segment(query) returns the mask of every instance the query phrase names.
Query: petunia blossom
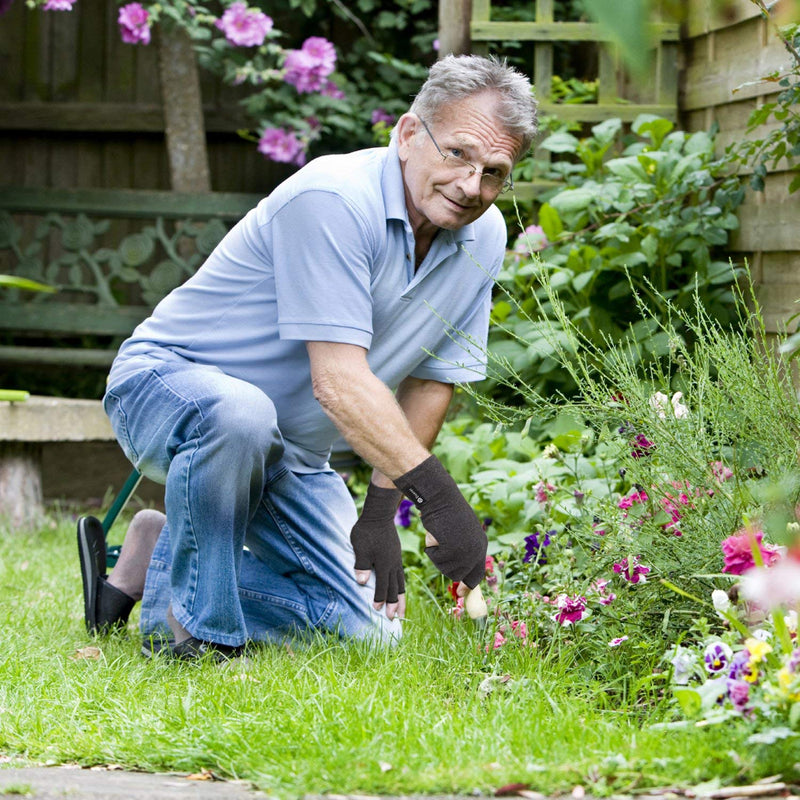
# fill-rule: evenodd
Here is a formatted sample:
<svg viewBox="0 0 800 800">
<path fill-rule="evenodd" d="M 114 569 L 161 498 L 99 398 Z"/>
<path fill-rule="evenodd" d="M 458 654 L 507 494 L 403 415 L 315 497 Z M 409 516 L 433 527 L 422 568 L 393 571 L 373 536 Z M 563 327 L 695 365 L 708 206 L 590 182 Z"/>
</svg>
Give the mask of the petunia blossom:
<svg viewBox="0 0 800 800">
<path fill-rule="evenodd" d="M 613 565 L 613 571 L 617 574 L 621 575 L 625 580 L 633 584 L 646 583 L 646 575 L 651 571 L 651 567 L 641 565 L 637 555 L 632 557 L 628 557 Z"/>
<path fill-rule="evenodd" d="M 741 573 L 742 577 L 740 584 L 740 593 L 743 598 L 757 604 L 760 609 L 771 610 L 778 607 L 785 607 L 800 606 L 800 564 L 792 559 L 785 558 L 780 560 L 774 560 L 772 566 L 751 568 Z"/>
<path fill-rule="evenodd" d="M 556 599 L 555 604 L 558 610 L 555 616 L 556 621 L 562 625 L 568 625 L 578 622 L 586 616 L 586 608 L 587 602 L 586 597 L 579 595 L 570 596 L 566 594 L 561 594 Z"/>
<path fill-rule="evenodd" d="M 542 227 L 538 225 L 529 225 L 525 229 L 517 238 L 513 247 L 513 251 L 519 260 L 528 256 L 532 253 L 539 252 L 545 249 L 550 243 Z"/>
<path fill-rule="evenodd" d="M 523 563 L 532 563 L 542 565 L 547 564 L 547 558 L 544 549 L 550 545 L 551 541 L 550 535 L 555 533 L 554 529 L 543 534 L 540 541 L 540 535 L 537 531 L 525 537 L 525 546 L 526 552 L 523 558 Z"/>
<path fill-rule="evenodd" d="M 688 407 L 682 403 L 683 396 L 682 392 L 677 392 L 673 394 L 671 399 L 665 394 L 661 392 L 656 392 L 649 400 L 650 405 L 661 419 L 666 418 L 668 411 L 677 419 L 682 419 L 688 417 L 689 413 Z"/>
<path fill-rule="evenodd" d="M 758 547 L 765 566 L 770 566 L 780 558 L 779 553 L 774 547 L 767 545 L 762 545 L 763 532 L 759 530 L 744 530 L 727 538 L 721 544 L 724 560 L 723 571 L 734 575 L 741 575 L 756 565 L 753 554 L 753 542 Z"/>
<path fill-rule="evenodd" d="M 414 506 L 413 502 L 405 498 L 403 498 L 400 502 L 397 510 L 395 514 L 394 521 L 396 525 L 407 528 L 411 527 L 411 516 Z"/>
<path fill-rule="evenodd" d="M 119 8 L 118 23 L 122 41 L 131 44 L 149 44 L 151 40 L 151 34 L 149 18 L 149 13 L 139 2 L 133 2 Z"/>
</svg>

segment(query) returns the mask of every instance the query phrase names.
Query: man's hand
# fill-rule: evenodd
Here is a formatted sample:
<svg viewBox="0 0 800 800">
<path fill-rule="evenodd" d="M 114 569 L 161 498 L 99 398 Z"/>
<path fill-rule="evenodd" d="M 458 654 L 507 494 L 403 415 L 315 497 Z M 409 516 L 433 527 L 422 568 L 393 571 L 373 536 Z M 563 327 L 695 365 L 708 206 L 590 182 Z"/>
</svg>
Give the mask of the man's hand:
<svg viewBox="0 0 800 800">
<path fill-rule="evenodd" d="M 425 552 L 437 568 L 448 578 L 464 583 L 472 590 L 485 576 L 485 562 L 488 540 L 475 513 L 463 497 L 455 482 L 435 456 L 431 456 L 393 482 L 418 507 L 423 526 L 438 544 L 426 546 Z"/>
<path fill-rule="evenodd" d="M 386 616 L 392 620 L 396 615 L 402 618 L 405 612 L 404 578 L 401 547 L 394 519 L 401 494 L 397 489 L 381 488 L 370 482 L 360 517 L 352 529 L 350 538 L 355 552 L 355 568 L 357 581 L 364 585 L 369 579 L 371 572 L 375 572 L 376 580 L 373 606 L 377 611 L 386 603 Z"/>
</svg>

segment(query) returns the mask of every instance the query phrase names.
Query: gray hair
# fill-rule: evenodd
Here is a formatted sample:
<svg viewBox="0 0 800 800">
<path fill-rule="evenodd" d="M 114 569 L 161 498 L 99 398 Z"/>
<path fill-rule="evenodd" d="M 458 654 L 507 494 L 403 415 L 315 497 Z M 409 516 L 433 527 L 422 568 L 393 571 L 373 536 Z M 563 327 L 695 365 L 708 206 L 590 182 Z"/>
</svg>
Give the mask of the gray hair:
<svg viewBox="0 0 800 800">
<path fill-rule="evenodd" d="M 426 121 L 435 120 L 443 106 L 489 91 L 498 97 L 497 119 L 507 132 L 523 140 L 515 160 L 519 160 L 527 153 L 538 130 L 537 105 L 529 79 L 519 71 L 493 56 L 485 57 L 470 55 L 448 55 L 432 66 L 427 79 L 416 96 L 409 110 Z"/>
</svg>

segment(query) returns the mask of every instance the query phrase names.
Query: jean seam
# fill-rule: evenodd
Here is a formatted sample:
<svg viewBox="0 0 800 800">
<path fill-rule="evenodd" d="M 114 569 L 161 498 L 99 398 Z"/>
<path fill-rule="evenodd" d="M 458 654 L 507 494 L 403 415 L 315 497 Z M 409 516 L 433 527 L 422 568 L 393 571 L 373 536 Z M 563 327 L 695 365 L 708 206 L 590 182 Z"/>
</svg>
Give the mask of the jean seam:
<svg viewBox="0 0 800 800">
<path fill-rule="evenodd" d="M 298 547 L 297 543 L 284 524 L 281 516 L 270 502 L 268 496 L 264 496 L 261 501 L 307 574 L 316 577 L 317 573 L 302 548 Z M 327 604 L 317 620 L 310 620 L 315 627 L 325 624 L 332 617 L 336 610 L 336 599 L 334 594 L 328 586 L 322 583 L 322 587 L 328 599 Z"/>
</svg>

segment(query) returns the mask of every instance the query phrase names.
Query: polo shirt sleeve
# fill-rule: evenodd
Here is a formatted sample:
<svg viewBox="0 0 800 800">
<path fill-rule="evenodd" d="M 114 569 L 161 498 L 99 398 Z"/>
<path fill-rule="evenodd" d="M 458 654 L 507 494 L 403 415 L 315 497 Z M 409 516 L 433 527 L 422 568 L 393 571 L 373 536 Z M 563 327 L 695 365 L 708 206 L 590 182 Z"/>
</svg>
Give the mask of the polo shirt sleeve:
<svg viewBox="0 0 800 800">
<path fill-rule="evenodd" d="M 438 381 L 444 383 L 465 383 L 483 380 L 486 374 L 487 357 L 486 352 L 493 282 L 487 281 L 485 288 L 471 308 L 469 313 L 459 321 L 446 324 L 443 339 L 431 354 L 412 372 L 412 377 Z"/>
<path fill-rule="evenodd" d="M 353 344 L 369 349 L 372 339 L 372 303 L 370 283 L 375 237 L 363 214 L 345 198 L 331 190 L 305 190 L 287 201 L 273 216 L 270 222 L 280 338 L 286 340 L 321 341 Z"/>
</svg>

